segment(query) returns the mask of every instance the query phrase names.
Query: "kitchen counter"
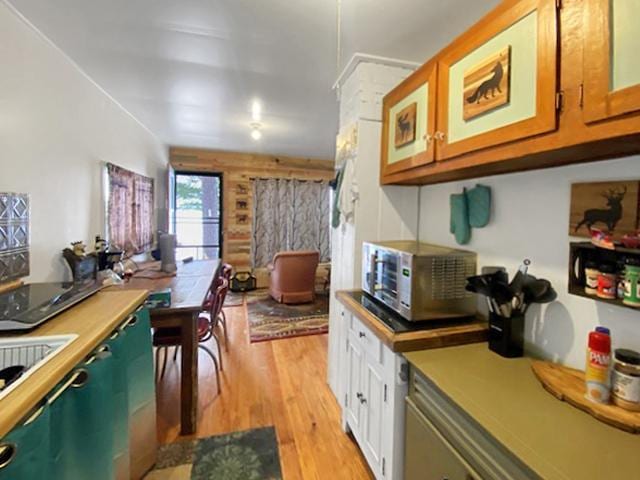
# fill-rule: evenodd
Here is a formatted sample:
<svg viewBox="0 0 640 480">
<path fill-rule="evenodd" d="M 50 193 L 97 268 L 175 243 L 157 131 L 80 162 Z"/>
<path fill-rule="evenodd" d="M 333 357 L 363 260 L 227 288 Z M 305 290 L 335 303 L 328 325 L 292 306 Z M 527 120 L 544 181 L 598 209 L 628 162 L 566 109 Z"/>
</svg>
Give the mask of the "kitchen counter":
<svg viewBox="0 0 640 480">
<path fill-rule="evenodd" d="M 394 352 L 403 352 L 482 342 L 487 341 L 488 327 L 487 321 L 479 318 L 465 322 L 435 323 L 424 322 L 425 329 L 397 333 L 386 327 L 377 317 L 364 307 L 350 295 L 350 291 L 337 291 L 336 298 L 361 321 L 386 345 Z"/>
<path fill-rule="evenodd" d="M 549 394 L 531 372 L 531 358 L 505 359 L 488 350 L 485 343 L 406 353 L 407 360 L 438 387 L 451 401 L 463 410 L 492 436 L 544 479 L 640 478 L 640 436 L 624 432 L 601 422 Z"/>
<path fill-rule="evenodd" d="M 70 334 L 78 334 L 77 338 L 61 352 L 36 371 L 0 401 L 0 438 L 7 434 L 20 420 L 80 362 L 118 327 L 145 299 L 148 293 L 146 290 L 131 290 L 127 291 L 102 291 L 55 317 L 29 333 L 13 337 L 27 337 Z"/>
</svg>

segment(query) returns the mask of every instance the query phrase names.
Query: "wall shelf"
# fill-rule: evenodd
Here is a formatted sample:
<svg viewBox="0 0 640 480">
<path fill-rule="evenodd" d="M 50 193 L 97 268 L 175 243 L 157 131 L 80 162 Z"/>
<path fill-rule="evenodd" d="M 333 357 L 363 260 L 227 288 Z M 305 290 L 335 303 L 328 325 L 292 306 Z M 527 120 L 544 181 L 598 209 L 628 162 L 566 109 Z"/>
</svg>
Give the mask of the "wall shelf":
<svg viewBox="0 0 640 480">
<path fill-rule="evenodd" d="M 568 291 L 570 294 L 629 309 L 640 311 L 640 307 L 634 307 L 623 303 L 622 299 L 607 299 L 601 298 L 595 295 L 589 295 L 584 290 L 585 283 L 584 274 L 584 265 L 586 261 L 594 261 L 598 263 L 603 263 L 624 264 L 625 259 L 631 257 L 640 259 L 640 249 L 633 249 L 622 247 L 617 247 L 612 250 L 601 248 L 589 242 L 572 242 L 570 245 L 570 255 L 569 272 Z"/>
</svg>

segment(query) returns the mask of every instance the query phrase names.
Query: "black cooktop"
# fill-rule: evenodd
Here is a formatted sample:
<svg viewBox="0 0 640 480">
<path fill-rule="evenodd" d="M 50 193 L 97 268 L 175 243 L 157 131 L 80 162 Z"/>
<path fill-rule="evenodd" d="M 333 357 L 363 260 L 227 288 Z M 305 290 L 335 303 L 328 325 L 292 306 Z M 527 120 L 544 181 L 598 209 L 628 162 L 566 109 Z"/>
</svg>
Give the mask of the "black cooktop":
<svg viewBox="0 0 640 480">
<path fill-rule="evenodd" d="M 47 320 L 95 293 L 101 288 L 99 284 L 92 281 L 81 283 L 36 283 L 24 285 L 13 290 L 0 294 L 0 331 L 27 330 L 34 328 Z"/>
<path fill-rule="evenodd" d="M 365 292 L 361 291 L 350 291 L 344 293 L 359 303 L 372 314 L 379 319 L 382 324 L 395 333 L 399 333 L 428 330 L 440 328 L 458 323 L 468 323 L 470 318 L 462 318 L 458 320 L 449 319 L 441 321 L 421 321 L 411 322 L 406 320 L 399 314 Z"/>
</svg>

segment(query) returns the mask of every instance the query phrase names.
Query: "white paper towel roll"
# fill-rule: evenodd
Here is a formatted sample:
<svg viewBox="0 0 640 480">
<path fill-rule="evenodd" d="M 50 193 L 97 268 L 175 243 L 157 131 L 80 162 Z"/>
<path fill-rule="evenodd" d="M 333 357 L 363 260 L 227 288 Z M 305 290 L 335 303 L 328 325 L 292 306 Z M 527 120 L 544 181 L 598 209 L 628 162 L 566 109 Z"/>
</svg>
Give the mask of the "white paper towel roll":
<svg viewBox="0 0 640 480">
<path fill-rule="evenodd" d="M 160 237 L 161 266 L 161 271 L 168 273 L 174 273 L 177 269 L 175 257 L 176 239 L 175 235 L 171 234 L 161 234 Z"/>
</svg>

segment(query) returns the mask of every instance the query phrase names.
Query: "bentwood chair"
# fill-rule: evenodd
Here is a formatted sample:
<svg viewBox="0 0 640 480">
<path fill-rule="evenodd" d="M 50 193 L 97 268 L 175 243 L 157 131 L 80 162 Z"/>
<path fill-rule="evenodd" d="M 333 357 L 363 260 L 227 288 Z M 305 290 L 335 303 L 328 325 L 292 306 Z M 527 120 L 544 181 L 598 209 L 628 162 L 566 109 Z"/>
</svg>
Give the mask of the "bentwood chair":
<svg viewBox="0 0 640 480">
<path fill-rule="evenodd" d="M 215 332 L 219 317 L 219 311 L 226 295 L 228 288 L 228 283 L 222 277 L 220 282 L 216 289 L 211 301 L 208 305 L 203 305 L 203 314 L 198 317 L 198 346 L 210 356 L 214 364 L 215 369 L 218 394 L 221 391 L 219 371 L 222 371 L 222 360 L 220 344 L 218 337 Z M 159 358 L 161 349 L 165 352 L 162 365 L 159 369 L 159 379 L 163 378 L 166 370 L 168 351 L 169 347 L 175 347 L 174 360 L 176 359 L 178 349 L 181 343 L 181 331 L 179 327 L 174 328 L 165 328 L 154 331 L 153 338 L 153 344 L 156 348 L 156 366 L 160 365 Z M 215 340 L 218 352 L 218 357 L 203 343 L 212 338 Z"/>
</svg>

